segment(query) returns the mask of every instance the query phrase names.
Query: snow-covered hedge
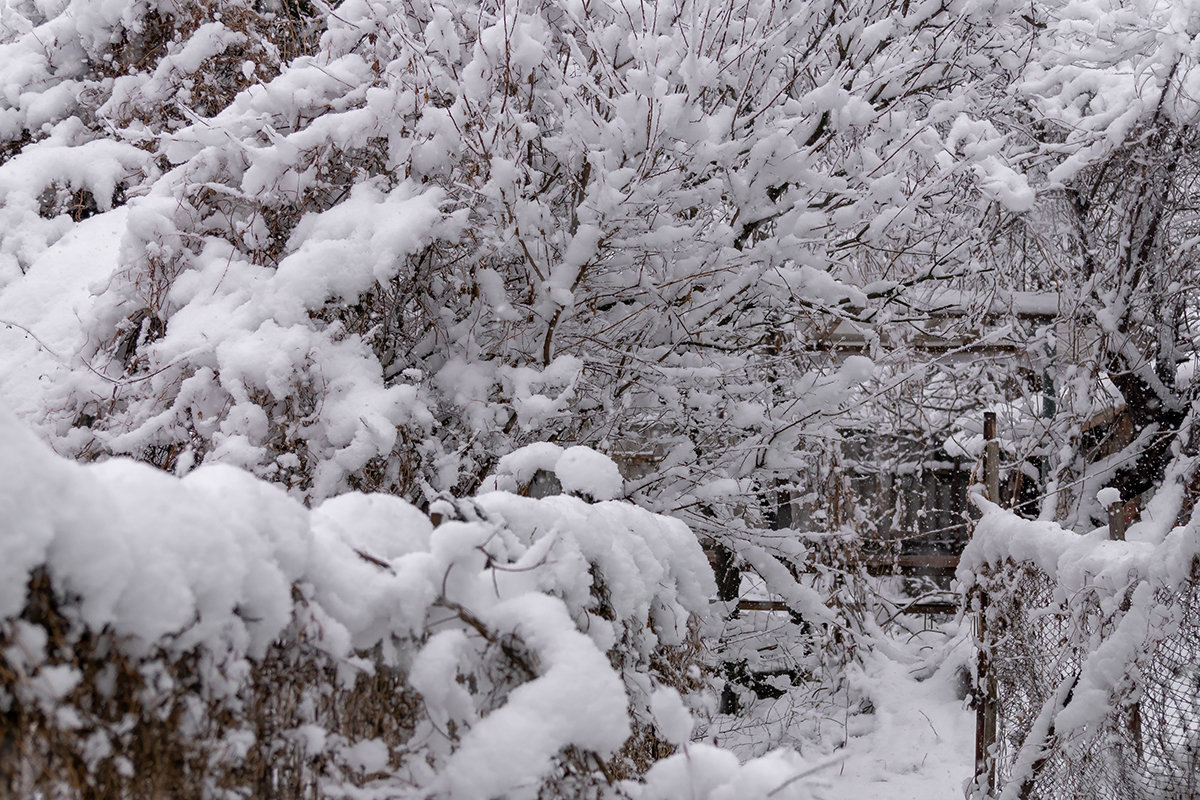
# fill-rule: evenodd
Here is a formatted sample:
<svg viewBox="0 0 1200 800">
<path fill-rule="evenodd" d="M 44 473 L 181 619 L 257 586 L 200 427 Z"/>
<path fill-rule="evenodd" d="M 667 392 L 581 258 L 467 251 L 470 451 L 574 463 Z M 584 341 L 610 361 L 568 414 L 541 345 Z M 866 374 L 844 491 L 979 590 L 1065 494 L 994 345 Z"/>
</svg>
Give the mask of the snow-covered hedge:
<svg viewBox="0 0 1200 800">
<path fill-rule="evenodd" d="M 11 280 L 71 225 L 69 216 L 36 204 L 45 188 L 87 193 L 103 211 L 120 183 L 127 205 L 119 269 L 79 317 L 87 340 L 70 357 L 88 365 L 62 378 L 37 421 L 63 454 L 126 455 L 183 473 L 199 462 L 235 464 L 317 501 L 352 488 L 426 499 L 440 491 L 472 494 L 503 453 L 547 439 L 634 452 L 651 474 L 627 488 L 714 535 L 760 500 L 759 488 L 808 465 L 806 432 L 837 438 L 827 414 L 844 414 L 873 368 L 864 357 L 833 365 L 811 356 L 812 341 L 847 314 L 880 323 L 887 309 L 862 310 L 933 276 L 923 246 L 909 265 L 905 251 L 933 235 L 948 243 L 971 201 L 957 202 L 983 165 L 1005 174 L 988 125 L 952 124 L 967 106 L 955 96 L 1007 46 L 992 2 L 948 7 L 872 2 L 675 0 L 658 10 L 632 2 L 506 2 L 233 0 L 14 2 L 0 21 L 0 148 L 12 158 L 0 166 L 0 203 L 13 217 L 0 219 L 0 280 Z M 949 244 L 935 271 L 952 273 L 967 249 Z M 60 65 L 43 51 L 47 41 L 71 47 L 76 58 Z"/>
<path fill-rule="evenodd" d="M 501 492 L 434 504 L 439 525 L 399 498 L 355 493 L 339 496 L 309 510 L 279 488 L 229 466 L 202 467 L 181 479 L 124 459 L 83 466 L 59 457 L 8 415 L 0 431 L 0 729 L 6 750 L 0 781 L 17 795 L 255 796 L 456 797 L 532 797 L 549 784 L 560 797 L 615 792 L 646 798 L 708 796 L 725 785 L 739 797 L 761 796 L 799 773 L 794 756 L 780 753 L 742 768 L 733 756 L 705 745 L 688 745 L 693 721 L 681 693 L 702 685 L 693 633 L 714 589 L 706 558 L 686 525 L 616 501 L 591 504 L 565 495 L 536 500 Z"/>
</svg>

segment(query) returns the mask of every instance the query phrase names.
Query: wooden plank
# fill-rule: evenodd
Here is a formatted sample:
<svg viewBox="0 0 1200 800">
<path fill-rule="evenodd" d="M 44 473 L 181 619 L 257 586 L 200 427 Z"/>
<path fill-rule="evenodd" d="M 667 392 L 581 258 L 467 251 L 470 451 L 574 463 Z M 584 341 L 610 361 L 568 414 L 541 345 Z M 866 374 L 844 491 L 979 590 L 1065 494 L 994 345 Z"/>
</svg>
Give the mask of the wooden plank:
<svg viewBox="0 0 1200 800">
<path fill-rule="evenodd" d="M 945 614 L 952 615 L 957 613 L 960 604 L 956 601 L 952 601 L 912 603 L 902 609 L 900 613 L 913 614 Z"/>
<path fill-rule="evenodd" d="M 952 601 L 945 601 L 937 601 L 915 602 L 902 607 L 898 613 L 917 614 L 956 614 L 959 606 L 958 600 Z M 760 600 L 740 600 L 737 606 L 738 611 L 754 611 L 778 613 L 791 613 L 791 609 L 782 601 Z"/>
<path fill-rule="evenodd" d="M 976 344 L 942 340 L 906 343 L 918 351 L 931 354 L 958 353 L 975 355 L 1020 356 L 1027 352 L 1027 348 L 1014 344 Z M 806 352 L 817 352 L 848 355 L 870 353 L 871 343 L 862 340 L 842 339 L 824 342 L 818 341 L 799 348 Z"/>
<path fill-rule="evenodd" d="M 924 567 L 938 569 L 956 569 L 961 558 L 955 554 L 902 554 L 895 556 L 886 555 L 869 557 L 865 562 L 869 565 L 889 566 L 895 564 L 902 568 L 920 568 Z"/>
<path fill-rule="evenodd" d="M 896 575 L 933 575 L 954 576 L 960 559 L 958 555 L 900 555 L 898 556 L 877 556 L 866 559 L 865 564 L 868 574 L 875 576 Z"/>
<path fill-rule="evenodd" d="M 924 574 L 953 576 L 957 569 L 960 556 L 935 554 L 925 555 L 908 554 L 896 556 L 888 555 L 876 555 L 844 566 L 853 567 L 855 563 L 863 563 L 869 575 L 878 576 Z M 799 567 L 799 571 L 809 573 L 818 571 L 814 565 L 806 564 Z M 722 600 L 733 599 L 729 597 Z"/>
<path fill-rule="evenodd" d="M 741 611 L 791 612 L 786 603 L 781 601 L 761 600 L 740 600 L 736 608 Z"/>
</svg>

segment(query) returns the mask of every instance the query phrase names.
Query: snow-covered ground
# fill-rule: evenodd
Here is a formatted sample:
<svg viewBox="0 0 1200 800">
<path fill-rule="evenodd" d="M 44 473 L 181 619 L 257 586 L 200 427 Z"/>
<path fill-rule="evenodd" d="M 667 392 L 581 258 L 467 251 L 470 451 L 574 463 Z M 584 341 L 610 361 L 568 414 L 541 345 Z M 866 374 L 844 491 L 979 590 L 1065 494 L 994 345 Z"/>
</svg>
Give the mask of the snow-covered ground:
<svg viewBox="0 0 1200 800">
<path fill-rule="evenodd" d="M 849 739 L 844 762 L 822 773 L 822 785 L 812 793 L 820 800 L 909 800 L 962 797 L 964 784 L 972 777 L 975 715 L 958 696 L 959 679 L 955 668 L 970 650 L 970 642 L 955 637 L 952 652 L 938 671 L 923 681 L 915 680 L 911 666 L 877 652 L 870 656 L 864 680 L 871 681 L 875 709 L 873 726 Z"/>
<path fill-rule="evenodd" d="M 805 690 L 773 700 L 759 700 L 743 715 L 717 718 L 706 733 L 746 757 L 766 750 L 766 741 L 787 744 L 801 752 L 813 771 L 805 779 L 815 800 L 916 800 L 961 797 L 973 771 L 975 713 L 964 702 L 966 671 L 973 651 L 968 629 L 951 621 L 925 629 L 914 619 L 908 632 L 897 633 L 864 655 L 862 667 L 854 667 L 848 676 L 853 696 L 867 700 L 850 710 L 836 700 L 826 704 Z"/>
</svg>

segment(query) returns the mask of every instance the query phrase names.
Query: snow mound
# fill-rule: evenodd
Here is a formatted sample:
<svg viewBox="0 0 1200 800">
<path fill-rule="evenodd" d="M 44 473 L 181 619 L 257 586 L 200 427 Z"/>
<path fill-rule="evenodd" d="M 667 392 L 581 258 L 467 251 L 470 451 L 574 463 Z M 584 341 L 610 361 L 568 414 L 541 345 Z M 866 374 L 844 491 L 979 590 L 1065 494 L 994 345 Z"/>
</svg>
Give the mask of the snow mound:
<svg viewBox="0 0 1200 800">
<path fill-rule="evenodd" d="M 576 446 L 566 449 L 555 465 L 554 470 L 564 489 L 569 492 L 576 492 L 600 500 L 610 500 L 620 495 L 623 487 L 623 481 L 618 468 L 613 460 L 602 454 L 582 446 Z"/>
<path fill-rule="evenodd" d="M 553 473 L 564 491 L 597 501 L 611 500 L 621 496 L 624 491 L 624 482 L 617 464 L 610 457 L 584 446 L 573 446 L 565 449 L 553 443 L 541 442 L 524 446 L 500 458 L 495 473 L 484 480 L 484 487 L 495 490 L 516 491 L 529 485 L 538 471 Z"/>
</svg>

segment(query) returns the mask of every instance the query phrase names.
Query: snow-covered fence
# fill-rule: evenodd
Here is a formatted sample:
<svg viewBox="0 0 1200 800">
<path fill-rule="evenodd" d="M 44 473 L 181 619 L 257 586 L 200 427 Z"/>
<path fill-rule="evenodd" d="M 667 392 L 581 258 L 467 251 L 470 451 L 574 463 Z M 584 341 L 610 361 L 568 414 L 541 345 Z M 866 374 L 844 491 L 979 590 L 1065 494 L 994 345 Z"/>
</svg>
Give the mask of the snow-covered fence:
<svg viewBox="0 0 1200 800">
<path fill-rule="evenodd" d="M 124 459 L 84 466 L 58 457 L 15 421 L 0 413 L 0 792 L 0 796 L 82 798 L 388 797 L 455 798 L 632 795 L 649 800 L 711 796 L 798 798 L 806 796 L 798 755 L 781 752 L 741 765 L 731 753 L 689 740 L 693 721 L 684 697 L 702 684 L 695 629 L 715 588 L 698 541 L 684 524 L 619 502 L 590 503 L 567 495 L 536 500 L 502 492 L 434 503 L 440 525 L 398 498 L 349 493 L 309 510 L 276 487 L 230 467 L 201 467 L 182 479 Z"/>
<path fill-rule="evenodd" d="M 995 738 L 989 749 L 990 762 L 975 789 L 975 797 L 1052 799 L 1098 797 L 1120 800 L 1179 800 L 1200 796 L 1200 537 L 1200 527 L 1195 522 L 1156 534 L 1151 524 L 1130 530 L 1140 541 L 1110 541 L 1107 527 L 1082 536 L 1048 522 L 1030 522 L 985 502 L 985 513 L 962 559 L 959 575 L 983 603 L 983 663 L 995 713 Z"/>
</svg>

